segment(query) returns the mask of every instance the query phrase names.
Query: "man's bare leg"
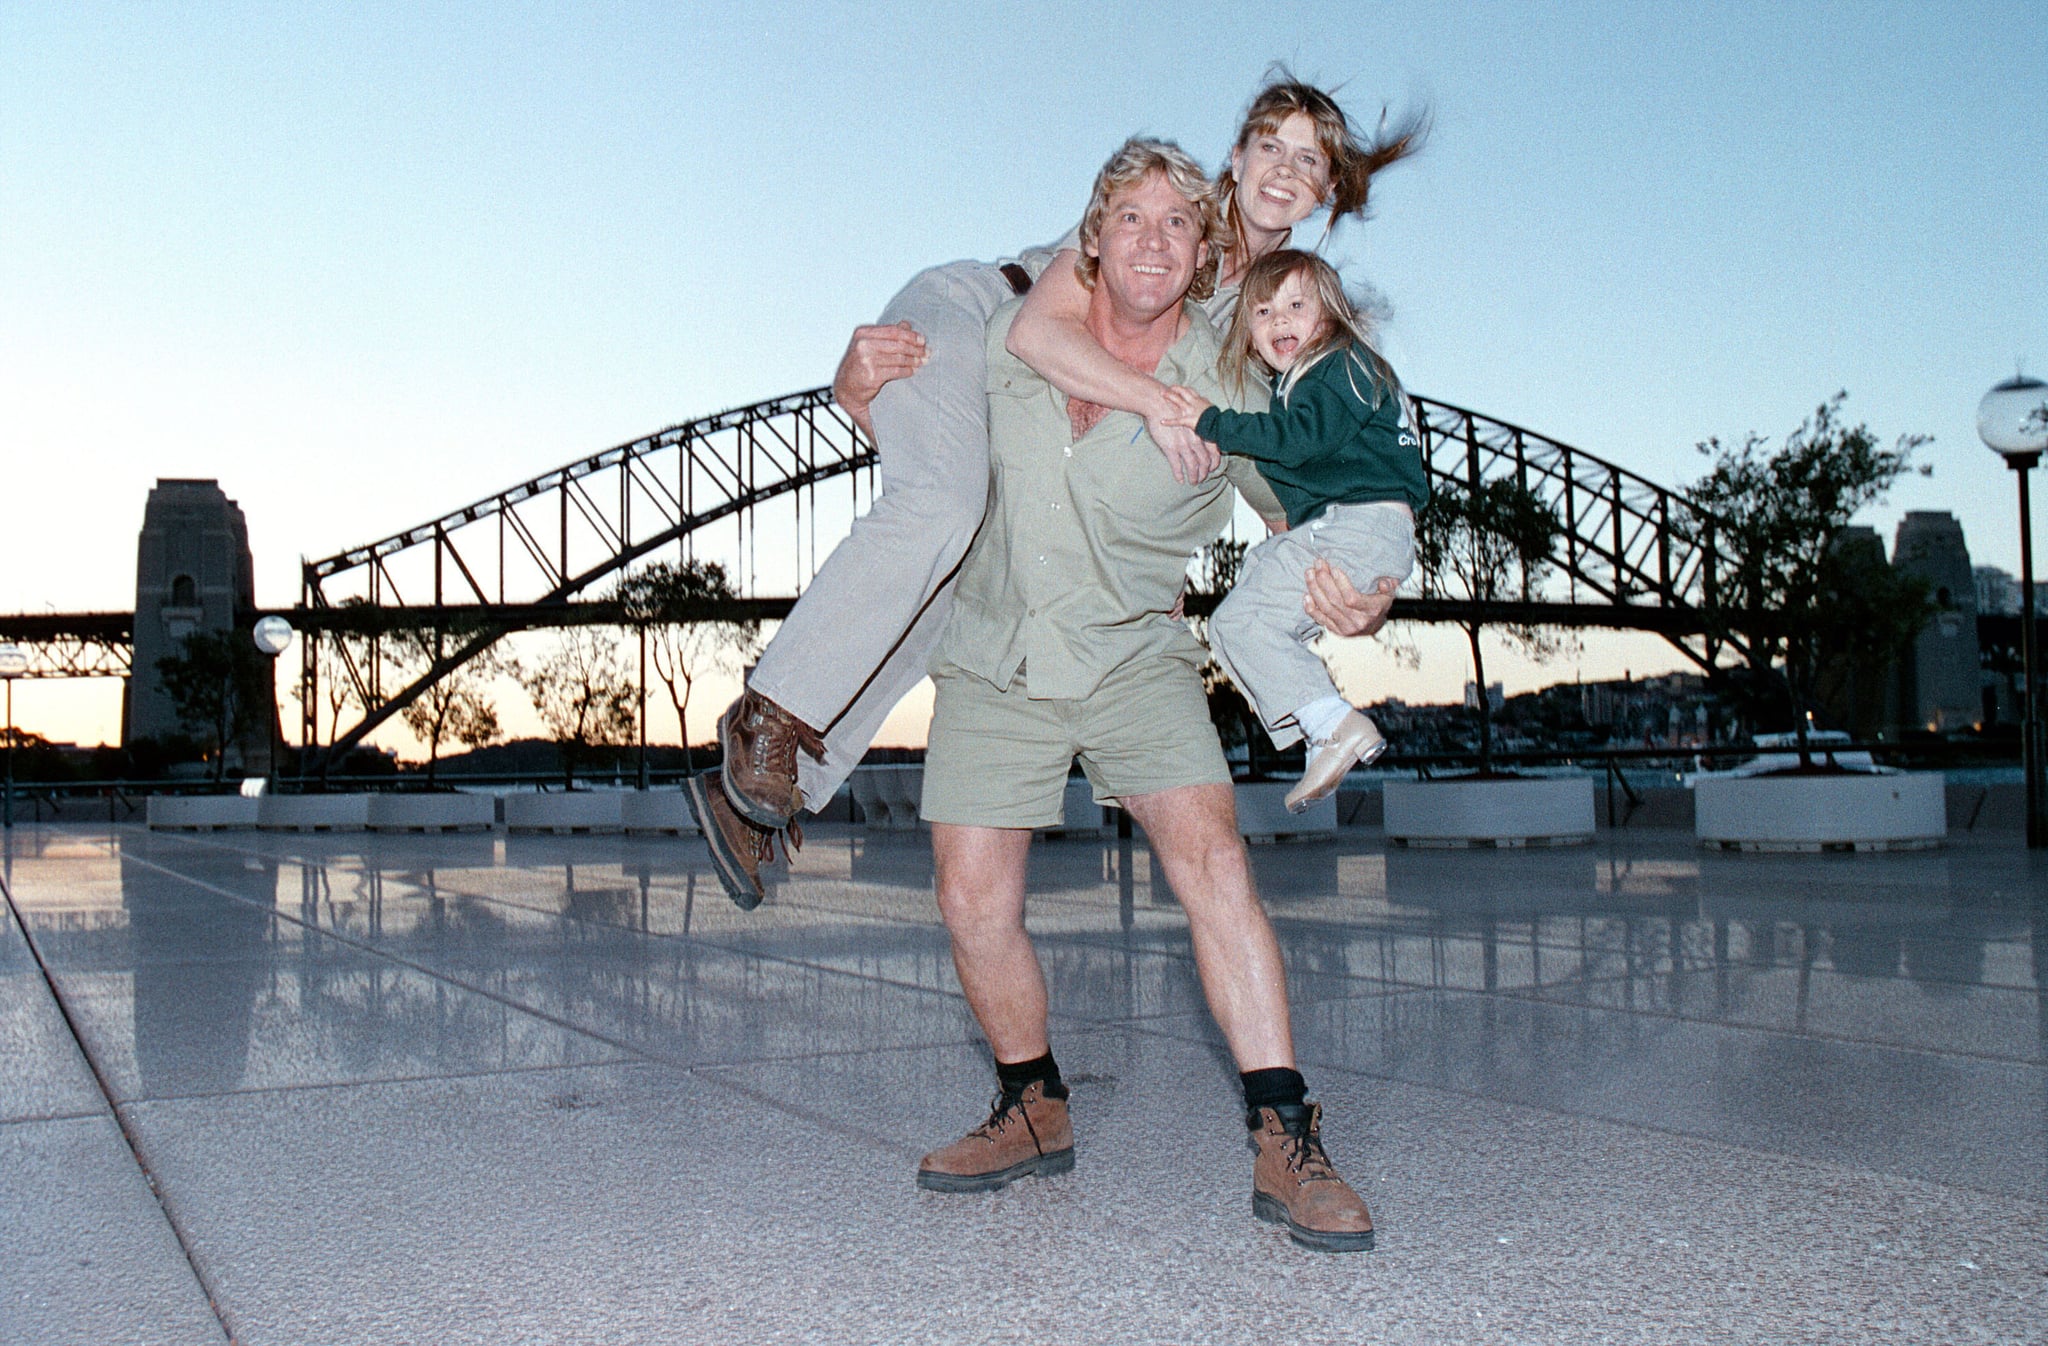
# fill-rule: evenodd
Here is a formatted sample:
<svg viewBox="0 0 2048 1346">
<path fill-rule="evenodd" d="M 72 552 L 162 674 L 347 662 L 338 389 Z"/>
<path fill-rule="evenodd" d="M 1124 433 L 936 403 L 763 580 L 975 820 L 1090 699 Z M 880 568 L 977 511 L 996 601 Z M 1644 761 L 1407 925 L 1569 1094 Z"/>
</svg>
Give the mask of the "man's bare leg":
<svg viewBox="0 0 2048 1346">
<path fill-rule="evenodd" d="M 958 976 L 967 999 L 999 1063 L 1029 1060 L 1047 1053 L 1047 992 L 1043 973 L 1024 924 L 1026 870 L 1032 833 L 1028 830 L 935 823 L 931 826 L 938 904 L 949 933 Z"/>
<path fill-rule="evenodd" d="M 1188 917 L 1198 968 L 1209 1003 L 1244 1076 L 1254 1155 L 1254 1215 L 1285 1227 L 1298 1243 L 1324 1252 L 1357 1251 L 1374 1247 L 1373 1221 L 1365 1204 L 1333 1168 L 1320 1139 L 1320 1106 L 1305 1102 L 1304 1083 L 1294 1067 L 1284 973 L 1276 941 L 1253 884 L 1246 852 L 1237 828 L 1232 786 L 1188 786 L 1123 801 L 1143 829 Z M 1253 1103 L 1253 1081 L 1260 1076 L 1286 1076 L 1292 1102 Z"/>
<path fill-rule="evenodd" d="M 1048 1176 L 1069 1171 L 1074 1164 L 1074 1143 L 1065 1087 L 1052 1060 L 1047 1038 L 1047 995 L 1044 977 L 1024 925 L 1025 881 L 1031 836 L 1029 830 L 932 824 L 939 904 L 951 937 L 959 981 L 996 1057 L 999 1090 L 988 1119 L 961 1139 L 926 1155 L 919 1165 L 917 1185 L 928 1190 L 955 1193 L 990 1191 L 1025 1176 Z"/>
<path fill-rule="evenodd" d="M 1245 848 L 1237 827 L 1232 786 L 1218 784 L 1180 787 L 1122 801 L 1142 828 L 1188 918 L 1195 958 L 1207 1001 L 1241 1071 L 1295 1066 L 1284 970 L 1276 939 L 1256 892 Z"/>
</svg>

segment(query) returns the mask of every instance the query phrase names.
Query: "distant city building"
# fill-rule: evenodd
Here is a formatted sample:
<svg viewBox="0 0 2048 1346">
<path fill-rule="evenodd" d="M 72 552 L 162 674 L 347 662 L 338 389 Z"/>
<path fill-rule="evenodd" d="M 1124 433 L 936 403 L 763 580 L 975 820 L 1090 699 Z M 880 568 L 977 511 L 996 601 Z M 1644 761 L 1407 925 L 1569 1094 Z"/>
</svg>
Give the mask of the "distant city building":
<svg viewBox="0 0 2048 1346">
<path fill-rule="evenodd" d="M 1900 719 L 1905 727 L 1940 732 L 1971 729 L 1982 720 L 1984 713 L 1977 627 L 1977 586 L 1960 522 L 1947 511 L 1909 511 L 1900 522 L 1894 539 L 1892 563 L 1897 572 L 1926 580 L 1936 610 L 1900 666 Z"/>
<path fill-rule="evenodd" d="M 1977 598 L 1976 612 L 1984 616 L 2017 616 L 2022 608 L 2022 590 L 2019 580 L 2001 568 L 1990 566 L 1981 566 L 1973 568 L 1973 577 Z M 2035 596 L 2035 610 L 2038 615 L 2048 615 L 2048 583 L 2044 583 L 2037 577 Z"/>
<path fill-rule="evenodd" d="M 183 637 L 196 630 L 225 630 L 239 627 L 254 608 L 253 569 L 244 514 L 213 479 L 160 479 L 148 497 L 138 545 L 132 670 L 124 698 L 124 743 L 188 733 L 156 673 L 158 659 L 181 652 Z"/>
<path fill-rule="evenodd" d="M 1972 571 L 1976 613 L 1986 616 L 2016 616 L 2021 610 L 2021 589 L 2016 578 L 1997 566 L 1975 566 Z"/>
<path fill-rule="evenodd" d="M 1505 704 L 1504 684 L 1496 681 L 1487 684 L 1486 693 L 1488 706 L 1495 712 L 1501 711 Z M 1468 680 L 1464 685 L 1464 704 L 1467 709 L 1477 709 L 1479 705 L 1477 683 Z"/>
</svg>

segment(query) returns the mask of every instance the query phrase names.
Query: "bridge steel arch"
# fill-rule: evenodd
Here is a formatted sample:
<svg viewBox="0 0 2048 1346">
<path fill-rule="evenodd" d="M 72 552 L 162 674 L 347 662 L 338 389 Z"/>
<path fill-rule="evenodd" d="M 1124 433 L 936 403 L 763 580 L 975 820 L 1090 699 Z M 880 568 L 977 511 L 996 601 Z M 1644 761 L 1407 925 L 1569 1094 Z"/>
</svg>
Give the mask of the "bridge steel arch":
<svg viewBox="0 0 2048 1346">
<path fill-rule="evenodd" d="M 816 388 L 692 420 L 581 459 L 399 533 L 302 565 L 302 598 L 292 617 L 309 636 L 302 646 L 303 742 L 317 743 L 318 635 L 352 630 L 365 636 L 370 656 L 359 660 L 340 640 L 331 645 L 365 715 L 328 746 L 330 764 L 441 679 L 515 630 L 618 620 L 615 605 L 581 597 L 669 545 L 692 555 L 700 537 L 723 527 L 726 554 L 736 558 L 749 616 L 780 615 L 793 599 L 759 597 L 763 585 L 791 594 L 801 589 L 852 518 L 874 497 L 874 446 L 832 402 L 829 388 Z M 1455 601 L 1403 598 L 1396 616 L 1421 621 L 1521 621 L 1655 631 L 1705 670 L 1737 639 L 1710 621 L 1721 579 L 1735 559 L 1717 545 L 1717 522 L 1681 495 L 1614 464 L 1516 425 L 1430 398 L 1409 399 L 1432 477 L 1472 484 L 1511 476 L 1549 503 L 1565 527 L 1557 573 L 1565 592 L 1530 593 L 1517 602 L 1480 607 Z M 452 631 L 449 648 L 404 687 L 385 693 L 375 633 L 401 624 Z M 778 541 L 762 567 L 755 545 L 762 511 L 787 505 L 797 524 L 795 549 Z M 842 475 L 853 479 L 843 507 L 822 507 L 818 487 Z"/>
<path fill-rule="evenodd" d="M 1724 542 L 1721 522 L 1684 496 L 1615 464 L 1522 427 L 1446 403 L 1410 397 L 1432 478 L 1458 481 L 1473 487 L 1494 479 L 1512 478 L 1544 500 L 1561 521 L 1563 554 L 1556 566 L 1567 593 L 1531 595 L 1499 619 L 1651 631 L 1663 636 L 1703 670 L 1713 670 L 1722 649 L 1747 650 L 1743 638 L 1720 621 L 1722 584 L 1740 559 Z M 1461 619 L 1447 610 L 1439 620 Z"/>
<path fill-rule="evenodd" d="M 335 737 L 324 760 L 331 763 L 441 679 L 516 629 L 587 621 L 573 599 L 671 544 L 690 554 L 698 535 L 723 524 L 731 527 L 745 587 L 756 587 L 756 510 L 783 497 L 795 507 L 799 544 L 793 558 L 771 555 L 768 569 L 778 578 L 793 565 L 814 571 L 818 562 L 817 487 L 838 476 L 853 477 L 845 508 L 855 515 L 873 495 L 874 447 L 821 387 L 689 421 L 586 457 L 405 531 L 302 565 L 302 600 L 293 617 L 310 633 L 369 627 L 370 657 L 359 661 L 343 642 L 333 644 L 360 705 L 370 708 L 356 725 Z M 361 621 L 364 606 L 399 621 L 461 630 L 454 644 L 403 688 L 386 695 L 375 646 L 378 623 Z M 313 638 L 303 643 L 301 684 L 304 743 L 316 742 L 319 662 Z"/>
</svg>

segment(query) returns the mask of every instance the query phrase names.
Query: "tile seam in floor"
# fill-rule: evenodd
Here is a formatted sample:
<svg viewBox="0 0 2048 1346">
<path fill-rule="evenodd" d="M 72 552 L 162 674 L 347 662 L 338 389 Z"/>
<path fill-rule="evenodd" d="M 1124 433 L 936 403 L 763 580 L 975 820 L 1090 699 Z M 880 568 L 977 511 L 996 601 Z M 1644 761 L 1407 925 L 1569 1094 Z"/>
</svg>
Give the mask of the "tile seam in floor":
<svg viewBox="0 0 2048 1346">
<path fill-rule="evenodd" d="M 1755 1155 L 1817 1169 L 1851 1173 L 1888 1182 L 1920 1184 L 1933 1188 L 1992 1197 L 2031 1210 L 2048 1211 L 2048 1196 L 2033 1200 L 2016 1194 L 2010 1187 L 1982 1186 L 1859 1166 L 1836 1160 L 1818 1158 L 1789 1150 L 1769 1149 L 1653 1123 L 1571 1110 L 1529 1100 L 1503 1097 L 1453 1085 L 1428 1082 L 1347 1065 L 1321 1061 L 1311 1063 L 1315 1071 L 1375 1080 L 1425 1092 L 1481 1102 L 1504 1109 L 1524 1109 L 1549 1116 L 1675 1139 L 1739 1154 Z M 1185 1042 L 1193 1039 L 1173 1038 Z"/>
<path fill-rule="evenodd" d="M 627 1059 L 601 1060 L 418 1074 L 390 1075 L 343 1080 L 313 1081 L 184 1092 L 150 1093 L 125 1100 L 121 1106 L 142 1107 L 161 1104 L 333 1091 L 390 1084 L 421 1084 L 444 1080 L 463 1081 L 525 1076 L 576 1070 L 627 1066 L 637 1069 L 657 1066 L 676 1068 L 674 1064 L 645 1057 Z"/>
<path fill-rule="evenodd" d="M 42 1115 L 35 1115 L 0 1118 L 0 1129 L 15 1126 L 37 1125 L 42 1123 L 97 1119 L 108 1116 L 107 1110 L 89 1110 L 85 1111 L 63 1111 Z"/>
<path fill-rule="evenodd" d="M 160 1183 L 138 1130 L 115 1097 L 111 1083 L 85 1039 L 78 1022 L 40 950 L 37 939 L 21 915 L 10 883 L 0 886 L 0 894 L 31 955 L 72 1040 L 107 1107 L 106 1117 L 113 1123 L 189 1271 L 223 1337 L 232 1346 L 236 1338 L 212 1281 L 201 1265 L 168 1196 Z"/>
<path fill-rule="evenodd" d="M 1759 1033 L 1775 1037 L 1937 1057 L 2025 1067 L 2048 1072 L 2048 1058 L 2014 1057 L 1956 1048 L 1935 1048 L 1916 1044 L 1862 1038 L 1816 1030 L 1795 1030 L 1738 1021 L 1711 1019 L 1654 1009 L 1626 1009 L 1547 997 L 1527 991 L 1506 989 L 1489 992 L 1446 987 L 1432 988 L 1464 996 L 1496 996 L 1554 1008 L 1587 1010 L 1661 1021 Z M 1582 983 L 1589 986 L 1607 984 L 1597 981 Z"/>
</svg>

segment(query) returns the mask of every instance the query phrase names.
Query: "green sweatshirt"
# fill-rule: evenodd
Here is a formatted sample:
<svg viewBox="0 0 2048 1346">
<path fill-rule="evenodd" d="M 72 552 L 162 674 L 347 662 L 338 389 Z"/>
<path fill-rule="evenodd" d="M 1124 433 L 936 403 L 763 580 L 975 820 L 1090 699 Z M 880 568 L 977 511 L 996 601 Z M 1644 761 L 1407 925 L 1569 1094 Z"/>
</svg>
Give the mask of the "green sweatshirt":
<svg viewBox="0 0 2048 1346">
<path fill-rule="evenodd" d="M 1349 347 L 1328 353 L 1304 371 L 1268 413 L 1245 413 L 1212 407 L 1200 416 L 1196 432 L 1226 453 L 1251 458 L 1286 510 L 1290 528 L 1318 517 L 1331 504 L 1402 500 L 1419 511 L 1430 495 L 1418 441 L 1402 423 L 1402 400 L 1397 392 L 1376 387 Z"/>
</svg>

